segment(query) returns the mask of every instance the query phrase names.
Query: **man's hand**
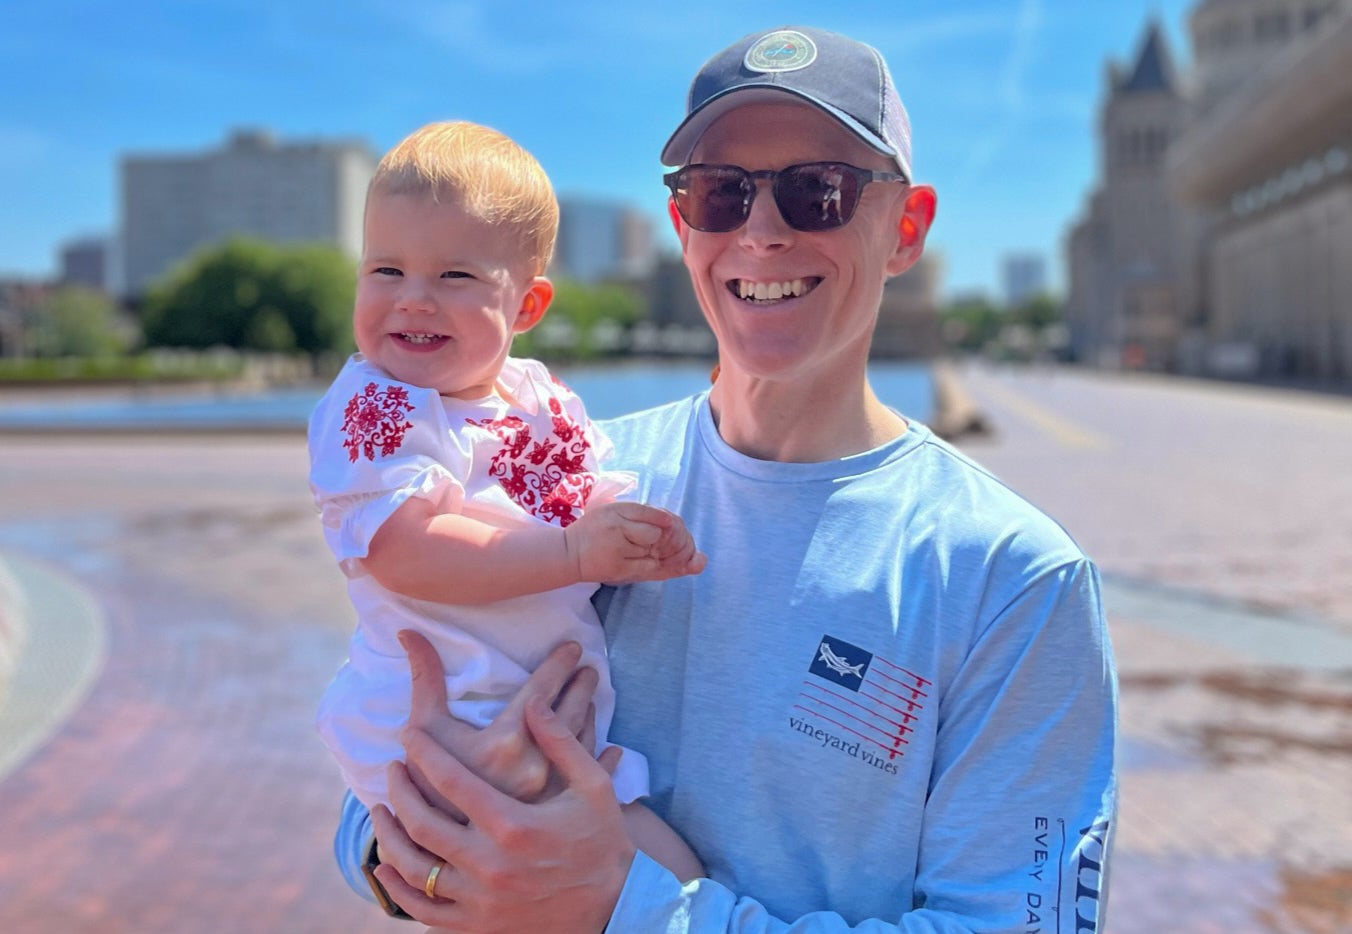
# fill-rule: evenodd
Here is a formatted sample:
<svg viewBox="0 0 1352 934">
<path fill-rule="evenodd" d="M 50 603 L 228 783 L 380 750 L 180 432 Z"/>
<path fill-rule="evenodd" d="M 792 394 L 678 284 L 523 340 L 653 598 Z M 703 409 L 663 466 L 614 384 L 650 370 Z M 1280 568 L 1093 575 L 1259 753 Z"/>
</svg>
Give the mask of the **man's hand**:
<svg viewBox="0 0 1352 934">
<path fill-rule="evenodd" d="M 628 502 L 609 502 L 592 507 L 564 530 L 565 547 L 577 566 L 580 580 L 609 583 L 631 583 L 641 581 L 660 580 L 701 572 L 705 563 L 704 556 L 695 551 L 694 543 L 680 518 L 664 509 Z"/>
<path fill-rule="evenodd" d="M 598 762 L 538 695 L 525 706 L 525 722 L 533 738 L 563 780 L 560 793 L 536 803 L 523 803 L 493 788 L 450 755 L 425 731 L 412 727 L 404 737 L 409 765 L 427 778 L 440 797 L 451 802 L 468 818 L 468 825 L 440 811 L 419 792 L 402 763 L 390 766 L 390 797 L 399 819 L 379 805 L 371 813 L 383 863 L 375 872 L 394 900 L 418 921 L 464 934 L 515 934 L 522 931 L 592 934 L 605 929 L 636 851 L 628 837 L 609 777 L 621 751 L 611 746 Z M 422 890 L 438 858 L 447 862 L 435 881 L 433 899 Z"/>
<path fill-rule="evenodd" d="M 400 641 L 408 656 L 412 678 L 411 709 L 405 739 L 414 731 L 422 732 L 460 761 L 466 768 L 504 793 L 524 801 L 536 800 L 550 788 L 551 766 L 524 725 L 527 702 L 537 697 L 553 708 L 558 721 L 587 749 L 595 749 L 595 717 L 592 699 L 599 678 L 594 668 L 577 668 L 582 652 L 578 643 L 563 643 L 551 652 L 488 727 L 480 729 L 450 716 L 447 702 L 444 667 L 437 652 L 425 637 L 410 629 L 400 633 Z M 457 813 L 415 766 L 410 777 L 429 801 L 452 814 Z"/>
</svg>

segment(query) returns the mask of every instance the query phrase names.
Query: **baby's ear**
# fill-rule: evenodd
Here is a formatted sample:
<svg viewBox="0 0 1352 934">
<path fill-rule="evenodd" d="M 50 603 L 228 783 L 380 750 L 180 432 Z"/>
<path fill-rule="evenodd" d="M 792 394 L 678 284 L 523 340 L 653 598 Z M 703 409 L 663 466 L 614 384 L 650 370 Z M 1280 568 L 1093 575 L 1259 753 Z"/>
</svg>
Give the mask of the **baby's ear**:
<svg viewBox="0 0 1352 934">
<path fill-rule="evenodd" d="M 537 276 L 532 279 L 528 288 L 523 297 L 513 328 L 514 333 L 523 333 L 536 326 L 543 317 L 554 296 L 554 288 L 550 280 L 542 276 Z"/>
</svg>

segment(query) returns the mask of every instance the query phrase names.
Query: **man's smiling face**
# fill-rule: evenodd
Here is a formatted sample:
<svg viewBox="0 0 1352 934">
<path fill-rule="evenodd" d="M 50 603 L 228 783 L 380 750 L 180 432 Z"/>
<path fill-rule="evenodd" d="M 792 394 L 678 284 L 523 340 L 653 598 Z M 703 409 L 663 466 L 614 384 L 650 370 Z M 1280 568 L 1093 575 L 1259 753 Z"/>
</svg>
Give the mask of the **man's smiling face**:
<svg viewBox="0 0 1352 934">
<path fill-rule="evenodd" d="M 718 340 L 721 365 L 760 379 L 862 379 L 885 279 L 894 272 L 906 186 L 895 182 L 866 185 L 854 217 L 842 228 L 812 233 L 794 230 L 782 219 L 771 194 L 769 180 L 759 180 L 748 220 L 730 233 L 704 233 L 679 224 L 683 255 L 704 312 Z M 895 164 L 863 143 L 818 108 L 786 101 L 782 103 L 750 103 L 724 114 L 707 129 L 692 155 L 691 162 L 735 165 L 751 171 L 782 169 L 793 164 L 837 160 L 864 168 L 895 171 Z"/>
</svg>

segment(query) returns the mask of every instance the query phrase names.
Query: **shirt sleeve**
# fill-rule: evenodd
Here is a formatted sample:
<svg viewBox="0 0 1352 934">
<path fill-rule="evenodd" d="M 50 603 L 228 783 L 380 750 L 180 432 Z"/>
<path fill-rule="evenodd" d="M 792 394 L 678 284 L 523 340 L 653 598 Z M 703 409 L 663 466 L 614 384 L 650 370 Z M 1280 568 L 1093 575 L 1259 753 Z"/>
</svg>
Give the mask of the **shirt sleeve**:
<svg viewBox="0 0 1352 934">
<path fill-rule="evenodd" d="M 1100 599 L 1098 573 L 1088 560 L 1080 560 L 1041 575 L 1001 610 L 977 638 L 941 702 L 937 741 L 918 859 L 913 904 L 893 919 L 848 920 L 836 913 L 816 912 L 794 919 L 773 918 L 759 902 L 705 878 L 683 886 L 670 872 L 640 853 L 633 863 L 607 930 L 747 934 L 811 934 L 848 931 L 948 934 L 1102 929 L 1117 792 L 1113 754 L 1116 729 L 1116 681 Z"/>
<path fill-rule="evenodd" d="M 343 798 L 342 808 L 334 840 L 334 856 L 344 880 L 355 892 L 374 904 L 376 900 L 362 870 L 374 841 L 374 834 L 371 823 L 369 810 L 349 790 Z"/>
<path fill-rule="evenodd" d="M 355 373 L 337 381 L 317 407 L 309 427 L 310 487 L 319 510 L 327 541 L 348 576 L 360 574 L 360 560 L 368 554 L 370 541 L 384 522 L 411 497 L 427 498 L 440 514 L 460 511 L 472 454 L 467 442 L 452 432 L 439 397 L 434 391 L 386 380 L 375 380 Z"/>
</svg>

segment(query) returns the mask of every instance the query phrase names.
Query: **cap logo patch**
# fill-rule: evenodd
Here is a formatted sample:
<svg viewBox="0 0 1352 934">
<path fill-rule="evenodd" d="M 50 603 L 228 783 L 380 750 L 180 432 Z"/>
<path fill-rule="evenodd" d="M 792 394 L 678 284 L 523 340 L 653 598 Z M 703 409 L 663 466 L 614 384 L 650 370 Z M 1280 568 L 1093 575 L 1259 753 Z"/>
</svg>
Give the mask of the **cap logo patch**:
<svg viewBox="0 0 1352 934">
<path fill-rule="evenodd" d="M 803 33 L 791 30 L 778 30 L 767 34 L 756 41 L 746 53 L 744 64 L 747 70 L 764 73 L 796 71 L 813 63 L 817 56 L 817 48 L 811 39 Z"/>
</svg>

